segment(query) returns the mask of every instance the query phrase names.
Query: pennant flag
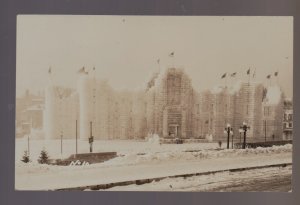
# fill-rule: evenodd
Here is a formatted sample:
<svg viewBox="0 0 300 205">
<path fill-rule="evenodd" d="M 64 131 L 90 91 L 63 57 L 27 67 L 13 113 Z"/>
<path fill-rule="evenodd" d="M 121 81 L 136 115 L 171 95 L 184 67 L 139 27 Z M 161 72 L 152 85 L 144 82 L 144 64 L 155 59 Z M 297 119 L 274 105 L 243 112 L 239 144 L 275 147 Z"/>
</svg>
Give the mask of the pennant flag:
<svg viewBox="0 0 300 205">
<path fill-rule="evenodd" d="M 270 79 L 271 77 L 271 75 L 267 75 L 267 79 Z"/>
<path fill-rule="evenodd" d="M 263 102 L 266 97 L 267 95 L 267 88 L 263 88 L 262 99 Z"/>
<path fill-rule="evenodd" d="M 247 71 L 247 75 L 251 74 L 250 73 L 250 67 Z"/>
<path fill-rule="evenodd" d="M 88 73 L 85 69 L 85 67 L 83 67 L 77 71 L 79 72 L 77 73 L 82 74 L 88 74 Z"/>
<path fill-rule="evenodd" d="M 256 74 L 256 67 L 253 73 L 253 76 L 252 77 L 254 78 Z"/>
<path fill-rule="evenodd" d="M 230 75 L 231 77 L 235 77 L 237 73 L 235 72 Z"/>
<path fill-rule="evenodd" d="M 224 73 L 221 77 L 221 79 L 225 78 L 227 74 L 228 73 Z"/>
<path fill-rule="evenodd" d="M 278 76 L 278 72 L 277 70 L 274 74 L 274 76 Z"/>
<path fill-rule="evenodd" d="M 48 72 L 48 74 L 51 74 L 52 70 L 51 72 L 51 67 L 49 67 Z"/>
<path fill-rule="evenodd" d="M 169 54 L 169 57 L 174 57 L 174 52 L 173 52 Z"/>
</svg>

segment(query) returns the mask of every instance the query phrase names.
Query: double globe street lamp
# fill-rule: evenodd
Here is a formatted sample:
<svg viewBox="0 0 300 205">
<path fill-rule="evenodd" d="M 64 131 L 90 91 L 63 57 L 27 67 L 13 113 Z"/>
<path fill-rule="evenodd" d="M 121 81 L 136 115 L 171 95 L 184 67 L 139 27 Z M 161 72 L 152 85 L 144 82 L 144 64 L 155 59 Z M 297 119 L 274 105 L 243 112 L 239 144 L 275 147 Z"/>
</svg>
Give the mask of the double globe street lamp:
<svg viewBox="0 0 300 205">
<path fill-rule="evenodd" d="M 241 135 L 242 131 L 244 134 L 243 147 L 241 148 L 245 149 L 246 147 L 246 134 L 247 132 L 250 128 L 245 121 L 244 123 L 243 121 L 243 124 L 240 128 L 239 130 L 240 134 L 240 141 L 241 139 Z"/>
<path fill-rule="evenodd" d="M 224 133 L 225 134 L 227 134 L 227 149 L 229 149 L 229 143 L 230 135 L 233 135 L 233 130 L 230 124 L 228 123 L 225 128 Z"/>
</svg>

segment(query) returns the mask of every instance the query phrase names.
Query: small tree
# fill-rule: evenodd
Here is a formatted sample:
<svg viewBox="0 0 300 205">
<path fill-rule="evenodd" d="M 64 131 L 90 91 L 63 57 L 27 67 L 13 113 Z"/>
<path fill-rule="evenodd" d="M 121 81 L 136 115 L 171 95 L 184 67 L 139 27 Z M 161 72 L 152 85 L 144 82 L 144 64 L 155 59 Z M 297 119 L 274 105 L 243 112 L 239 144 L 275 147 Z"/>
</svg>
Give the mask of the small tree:
<svg viewBox="0 0 300 205">
<path fill-rule="evenodd" d="M 29 159 L 28 151 L 24 151 L 24 154 L 21 161 L 25 163 L 31 162 L 30 161 L 30 157 Z"/>
<path fill-rule="evenodd" d="M 38 163 L 43 164 L 47 164 L 49 160 L 49 157 L 47 151 L 43 150 L 42 150 L 39 157 L 38 162 Z"/>
</svg>

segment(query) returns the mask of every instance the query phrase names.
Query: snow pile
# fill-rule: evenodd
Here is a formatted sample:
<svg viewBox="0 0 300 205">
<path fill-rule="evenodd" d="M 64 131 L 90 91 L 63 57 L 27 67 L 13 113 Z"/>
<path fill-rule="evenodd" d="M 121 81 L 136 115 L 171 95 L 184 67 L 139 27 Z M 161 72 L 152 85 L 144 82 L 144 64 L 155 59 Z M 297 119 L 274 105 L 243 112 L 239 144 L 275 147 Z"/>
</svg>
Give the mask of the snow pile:
<svg viewBox="0 0 300 205">
<path fill-rule="evenodd" d="M 276 146 L 265 148 L 259 147 L 255 149 L 229 149 L 217 150 L 213 149 L 201 150 L 194 150 L 178 151 L 160 152 L 138 153 L 132 153 L 120 156 L 111 160 L 104 162 L 102 166 L 112 166 L 133 165 L 137 164 L 158 163 L 173 160 L 180 161 L 184 161 L 204 159 L 209 159 L 231 157 L 257 155 L 265 155 L 272 154 L 285 153 L 292 152 L 292 145 L 290 144 L 280 146 Z"/>
<path fill-rule="evenodd" d="M 148 142 L 154 144 L 159 144 L 160 142 L 160 137 L 156 134 L 154 134 L 148 138 Z"/>
<path fill-rule="evenodd" d="M 148 141 L 126 141 L 122 140 L 108 141 L 94 141 L 94 152 L 108 152 L 115 151 L 118 153 L 118 157 L 98 164 L 91 164 L 88 166 L 71 166 L 71 169 L 80 169 L 90 167 L 98 167 L 123 166 L 139 164 L 164 163 L 170 161 L 198 161 L 204 159 L 209 159 L 227 157 L 249 156 L 262 155 L 266 156 L 278 153 L 292 153 L 292 145 L 276 146 L 267 148 L 245 149 L 219 149 L 218 143 L 188 143 L 177 145 L 179 144 L 163 144 L 159 145 L 159 135 L 152 135 Z M 35 166 L 41 166 L 36 162 L 44 146 L 49 155 L 50 159 L 55 159 L 66 158 L 75 152 L 75 140 L 65 140 L 63 144 L 63 157 L 60 153 L 60 140 L 52 140 L 48 141 L 40 140 L 30 140 L 30 159 Z M 16 166 L 21 166 L 26 168 L 27 164 L 21 162 L 22 157 L 27 147 L 27 139 L 16 139 Z M 87 153 L 89 147 L 87 142 L 79 142 L 79 153 Z M 52 169 L 67 169 L 63 166 L 58 166 L 48 165 Z M 226 143 L 222 143 L 222 148 L 226 148 Z M 47 165 L 42 165 L 44 169 Z"/>
<path fill-rule="evenodd" d="M 210 142 L 212 142 L 213 138 L 212 134 L 208 135 L 207 134 L 205 138 Z"/>
<path fill-rule="evenodd" d="M 58 170 L 69 169 L 71 170 L 86 169 L 98 167 L 125 166 L 141 164 L 147 164 L 152 163 L 156 164 L 168 161 L 196 161 L 205 159 L 226 158 L 232 158 L 242 156 L 265 155 L 277 154 L 284 153 L 288 153 L 292 152 L 292 144 L 288 144 L 283 146 L 276 146 L 265 148 L 259 147 L 255 149 L 225 149 L 219 150 L 213 149 L 195 150 L 175 151 L 153 152 L 149 152 L 149 151 L 145 153 L 141 152 L 137 153 L 132 152 L 130 153 L 120 155 L 113 159 L 106 161 L 102 163 L 95 164 L 91 164 L 87 166 L 60 166 L 40 164 L 33 162 L 27 164 L 20 161 L 16 161 L 16 165 L 17 171 L 21 173 L 25 172 L 42 173 L 46 171 L 49 172 L 54 172 Z"/>
<path fill-rule="evenodd" d="M 24 162 L 16 162 L 15 165 L 16 175 L 19 174 L 27 173 L 40 174 L 52 172 L 56 172 L 54 171 L 58 169 L 61 167 L 55 166 L 53 166 L 45 164 L 40 164 L 36 162 L 22 163 Z"/>
</svg>

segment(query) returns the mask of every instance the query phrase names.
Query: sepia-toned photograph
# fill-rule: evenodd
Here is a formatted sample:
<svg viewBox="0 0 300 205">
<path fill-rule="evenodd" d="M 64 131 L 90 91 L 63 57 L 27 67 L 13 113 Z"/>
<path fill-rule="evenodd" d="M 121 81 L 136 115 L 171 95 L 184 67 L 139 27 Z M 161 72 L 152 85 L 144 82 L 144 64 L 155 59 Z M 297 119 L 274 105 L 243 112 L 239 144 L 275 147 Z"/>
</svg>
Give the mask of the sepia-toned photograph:
<svg viewBox="0 0 300 205">
<path fill-rule="evenodd" d="M 164 16 L 78 15 L 17 15 L 16 65 L 15 167 L 15 191 L 115 191 L 202 192 L 292 192 L 293 112 L 293 16 Z"/>
</svg>

